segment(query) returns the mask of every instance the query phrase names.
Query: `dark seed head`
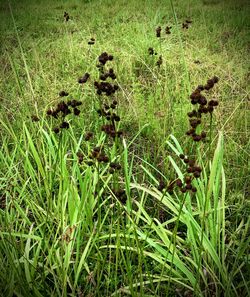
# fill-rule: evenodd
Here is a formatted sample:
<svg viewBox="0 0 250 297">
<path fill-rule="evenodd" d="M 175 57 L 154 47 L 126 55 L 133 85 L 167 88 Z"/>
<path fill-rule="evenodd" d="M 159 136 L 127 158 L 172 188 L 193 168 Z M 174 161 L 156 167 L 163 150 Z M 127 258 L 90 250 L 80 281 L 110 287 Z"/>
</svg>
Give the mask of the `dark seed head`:
<svg viewBox="0 0 250 297">
<path fill-rule="evenodd" d="M 184 187 L 180 188 L 180 189 L 182 193 L 186 193 L 187 190 L 186 187 Z"/>
<path fill-rule="evenodd" d="M 39 121 L 39 117 L 35 115 L 33 115 L 31 116 L 32 122 L 38 122 Z"/>
<path fill-rule="evenodd" d="M 194 169 L 194 171 L 201 172 L 202 172 L 202 168 L 199 166 L 195 166 Z"/>
<path fill-rule="evenodd" d="M 64 91 L 60 91 L 59 94 L 60 97 L 64 97 L 70 95 L 68 93 L 63 90 Z"/>
<path fill-rule="evenodd" d="M 198 142 L 203 138 L 199 135 L 193 135 L 193 137 L 192 137 L 195 142 Z"/>
<path fill-rule="evenodd" d="M 149 55 L 154 55 L 154 49 L 151 47 L 149 47 L 148 50 Z"/>
<path fill-rule="evenodd" d="M 208 106 L 208 108 L 207 108 L 209 113 L 212 113 L 214 109 L 213 106 Z"/>
<path fill-rule="evenodd" d="M 60 128 L 64 129 L 68 129 L 69 127 L 69 123 L 64 121 L 63 121 L 60 126 Z"/>
<path fill-rule="evenodd" d="M 195 171 L 194 170 L 193 167 L 188 167 L 187 169 L 187 173 L 191 173 Z"/>
<path fill-rule="evenodd" d="M 192 190 L 193 193 L 197 192 L 197 191 L 196 187 L 193 186 L 191 190 Z"/>
<path fill-rule="evenodd" d="M 112 168 L 110 168 L 109 171 L 110 174 L 112 174 L 116 171 Z"/>
<path fill-rule="evenodd" d="M 158 26 L 156 29 L 156 37 L 159 38 L 161 37 L 161 30 L 162 30 L 161 26 Z"/>
<path fill-rule="evenodd" d="M 202 131 L 201 134 L 201 136 L 203 139 L 206 138 L 206 132 Z"/>
<path fill-rule="evenodd" d="M 198 85 L 197 88 L 197 90 L 202 91 L 204 90 L 204 86 L 202 85 Z"/>
<path fill-rule="evenodd" d="M 166 186 L 165 182 L 162 180 L 159 181 L 158 190 L 162 191 Z"/>
<path fill-rule="evenodd" d="M 191 167 L 195 165 L 195 160 L 194 159 L 190 159 L 188 164 L 190 165 L 188 166 L 192 166 Z"/>
<path fill-rule="evenodd" d="M 86 140 L 84 141 L 88 141 L 93 137 L 93 133 L 91 132 L 87 132 L 85 135 L 84 139 Z"/>
<path fill-rule="evenodd" d="M 182 187 L 183 184 L 181 180 L 179 179 L 176 180 L 176 184 L 178 187 Z"/>
<path fill-rule="evenodd" d="M 192 180 L 193 179 L 189 176 L 186 176 L 185 178 L 185 182 L 188 184 L 190 184 Z"/>
<path fill-rule="evenodd" d="M 214 83 L 218 83 L 219 79 L 217 76 L 214 76 L 212 79 Z"/>
<path fill-rule="evenodd" d="M 99 153 L 101 151 L 101 147 L 99 145 L 98 147 L 94 147 L 93 150 L 94 151 Z"/>
<path fill-rule="evenodd" d="M 199 99 L 198 103 L 201 105 L 206 105 L 207 103 L 207 99 L 203 96 Z"/>
<path fill-rule="evenodd" d="M 120 121 L 120 117 L 117 115 L 115 115 L 114 118 L 115 121 L 118 122 Z"/>
<path fill-rule="evenodd" d="M 60 131 L 61 130 L 57 127 L 56 127 L 54 128 L 53 129 L 54 133 L 58 134 Z"/>
<path fill-rule="evenodd" d="M 53 111 L 52 109 L 48 109 L 46 113 L 48 116 L 52 115 Z"/>
<path fill-rule="evenodd" d="M 200 176 L 200 172 L 196 171 L 193 173 L 193 175 L 195 178 L 199 178 Z"/>
<path fill-rule="evenodd" d="M 80 110 L 78 108 L 74 108 L 74 115 L 78 116 L 80 114 Z"/>
</svg>

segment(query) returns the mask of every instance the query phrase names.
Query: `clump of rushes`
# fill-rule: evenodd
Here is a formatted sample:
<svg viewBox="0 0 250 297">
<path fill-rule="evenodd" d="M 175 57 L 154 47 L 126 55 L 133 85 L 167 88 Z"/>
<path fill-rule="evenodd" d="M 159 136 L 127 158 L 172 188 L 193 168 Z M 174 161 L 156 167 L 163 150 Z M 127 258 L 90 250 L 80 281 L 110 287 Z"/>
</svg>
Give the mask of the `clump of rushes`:
<svg viewBox="0 0 250 297">
<path fill-rule="evenodd" d="M 74 114 L 75 116 L 79 116 L 81 111 L 77 108 L 82 104 L 82 102 L 74 99 L 72 100 L 68 100 L 67 102 L 63 100 L 58 103 L 55 108 L 49 108 L 46 113 L 47 115 L 52 117 L 55 119 L 59 119 L 60 121 L 57 126 L 53 128 L 53 131 L 57 134 L 63 129 L 67 129 L 69 128 L 69 124 L 66 119 L 66 117 L 70 114 Z M 58 94 L 60 95 L 61 94 L 64 95 L 60 97 L 68 96 L 68 92 L 62 91 Z"/>
<path fill-rule="evenodd" d="M 162 29 L 161 26 L 158 26 L 156 29 L 156 37 L 159 38 L 161 37 L 161 33 Z"/>
<path fill-rule="evenodd" d="M 201 125 L 202 121 L 202 115 L 205 114 L 210 113 L 210 116 L 213 112 L 215 107 L 219 104 L 217 100 L 207 100 L 207 99 L 202 93 L 204 90 L 208 91 L 212 89 L 216 83 L 218 83 L 219 79 L 216 75 L 212 78 L 207 80 L 207 83 L 204 85 L 198 85 L 196 89 L 194 90 L 190 96 L 192 106 L 193 105 L 198 107 L 192 110 L 192 111 L 187 113 L 187 114 L 189 118 L 190 129 L 186 132 L 186 135 L 192 137 L 193 141 L 198 142 L 205 139 L 207 135 L 206 131 L 201 131 L 198 135 L 197 130 L 200 125 Z"/>
<path fill-rule="evenodd" d="M 89 42 L 88 40 L 88 45 L 94 45 L 95 43 L 95 38 L 91 37 L 93 38 L 90 38 Z"/>
</svg>

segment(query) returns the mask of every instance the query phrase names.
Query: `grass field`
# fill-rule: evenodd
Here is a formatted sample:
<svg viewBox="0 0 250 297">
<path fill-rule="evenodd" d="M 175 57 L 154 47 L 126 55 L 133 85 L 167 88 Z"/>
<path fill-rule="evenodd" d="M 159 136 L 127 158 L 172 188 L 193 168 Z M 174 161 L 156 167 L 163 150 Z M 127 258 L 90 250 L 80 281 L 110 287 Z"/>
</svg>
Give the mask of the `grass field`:
<svg viewBox="0 0 250 297">
<path fill-rule="evenodd" d="M 109 0 L 21 0 L 0 0 L 0 7 L 0 268 L 0 296 L 30 297 L 65 296 L 89 297 L 100 296 L 194 296 L 219 297 L 250 296 L 250 99 L 249 94 L 250 4 L 243 0 L 139 0 L 135 1 Z"/>
</svg>

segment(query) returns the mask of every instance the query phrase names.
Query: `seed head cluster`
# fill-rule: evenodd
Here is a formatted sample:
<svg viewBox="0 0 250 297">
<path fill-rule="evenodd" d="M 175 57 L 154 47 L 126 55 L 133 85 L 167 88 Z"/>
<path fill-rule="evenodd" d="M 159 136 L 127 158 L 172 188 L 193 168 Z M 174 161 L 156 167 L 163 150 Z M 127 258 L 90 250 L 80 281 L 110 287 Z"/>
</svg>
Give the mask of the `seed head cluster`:
<svg viewBox="0 0 250 297">
<path fill-rule="evenodd" d="M 156 37 L 159 38 L 161 37 L 161 33 L 162 29 L 161 26 L 158 26 L 156 29 Z"/>
<path fill-rule="evenodd" d="M 94 147 L 90 155 L 89 154 L 89 158 L 94 160 L 94 159 L 98 161 L 99 162 L 107 163 L 109 162 L 109 158 L 105 153 L 103 147 L 99 146 L 95 146 L 97 147 Z"/>
<path fill-rule="evenodd" d="M 155 31 L 156 35 L 157 38 L 161 38 L 162 37 L 161 32 L 162 34 L 162 27 L 160 26 L 158 26 Z M 166 26 L 165 29 L 165 34 L 167 35 L 171 34 L 171 32 L 172 26 Z"/>
<path fill-rule="evenodd" d="M 182 24 L 182 28 L 184 29 L 188 29 L 190 24 L 193 22 L 190 20 L 185 20 Z"/>
<path fill-rule="evenodd" d="M 70 124 L 66 121 L 66 117 L 70 114 L 72 114 L 76 116 L 79 116 L 81 111 L 78 107 L 83 104 L 81 103 L 83 102 L 74 99 L 72 100 L 68 100 L 67 102 L 63 100 L 59 102 L 55 108 L 51 108 L 47 110 L 47 116 L 50 116 L 56 119 L 60 119 L 60 124 L 56 127 L 53 128 L 53 131 L 57 134 L 59 133 L 61 129 L 68 129 Z M 59 94 L 61 97 L 68 96 L 68 93 L 62 90 Z"/>
<path fill-rule="evenodd" d="M 186 135 L 192 137 L 193 141 L 198 142 L 205 139 L 206 137 L 206 133 L 207 132 L 203 131 L 199 134 L 197 134 L 197 128 L 202 122 L 202 115 L 208 113 L 212 114 L 214 110 L 215 107 L 219 104 L 217 100 L 207 100 L 207 98 L 201 93 L 205 90 L 208 91 L 212 89 L 217 82 L 218 84 L 219 78 L 216 76 L 212 77 L 214 78 L 209 79 L 205 85 L 198 85 L 198 86 L 190 96 L 191 104 L 195 106 L 197 106 L 197 108 L 192 110 L 192 111 L 187 113 L 187 114 L 189 118 L 190 129 L 186 132 Z"/>
<path fill-rule="evenodd" d="M 89 42 L 88 40 L 88 45 L 94 45 L 95 43 L 95 38 L 91 37 L 93 38 L 90 38 Z"/>
<path fill-rule="evenodd" d="M 185 177 L 183 182 L 179 179 L 176 180 L 176 185 L 180 190 L 183 193 L 190 191 L 195 193 L 197 191 L 196 187 L 193 186 L 192 183 L 193 180 L 198 178 L 201 176 L 202 168 L 196 164 L 196 163 L 195 159 L 189 158 L 190 157 L 183 155 L 185 154 L 180 154 L 179 156 L 181 160 L 182 160 L 186 167 L 185 173 Z"/>
<path fill-rule="evenodd" d="M 157 66 L 160 67 L 162 65 L 163 61 L 162 55 L 160 55 L 156 63 Z"/>
<path fill-rule="evenodd" d="M 67 23 L 69 21 L 70 17 L 68 13 L 66 12 L 64 12 L 64 19 Z"/>
<path fill-rule="evenodd" d="M 159 191 L 163 191 L 164 190 L 170 194 L 173 194 L 173 192 L 175 184 L 173 180 L 172 180 L 169 182 L 164 181 L 162 178 L 159 181 L 158 189 Z"/>
<path fill-rule="evenodd" d="M 90 77 L 90 74 L 89 73 L 85 73 L 83 76 L 78 79 L 78 83 L 81 84 L 83 84 L 87 82 Z"/>
<path fill-rule="evenodd" d="M 166 26 L 165 31 L 165 32 L 167 35 L 171 34 L 171 31 L 170 31 L 172 27 L 173 26 Z"/>
</svg>

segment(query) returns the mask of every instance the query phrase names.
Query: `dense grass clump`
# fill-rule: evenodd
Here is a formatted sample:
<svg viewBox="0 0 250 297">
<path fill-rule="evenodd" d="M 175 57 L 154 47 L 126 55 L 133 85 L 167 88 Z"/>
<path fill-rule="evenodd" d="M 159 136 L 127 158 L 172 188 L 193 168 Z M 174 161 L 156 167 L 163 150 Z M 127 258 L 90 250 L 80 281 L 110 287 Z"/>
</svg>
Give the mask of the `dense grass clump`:
<svg viewBox="0 0 250 297">
<path fill-rule="evenodd" d="M 1 296 L 163 296 L 250 296 L 249 243 L 249 183 L 249 78 L 247 58 L 249 42 L 246 1 L 128 1 L 35 1 L 1 1 L 0 6 L 0 59 L 2 67 L 0 71 L 0 125 L 0 288 Z"/>
</svg>

